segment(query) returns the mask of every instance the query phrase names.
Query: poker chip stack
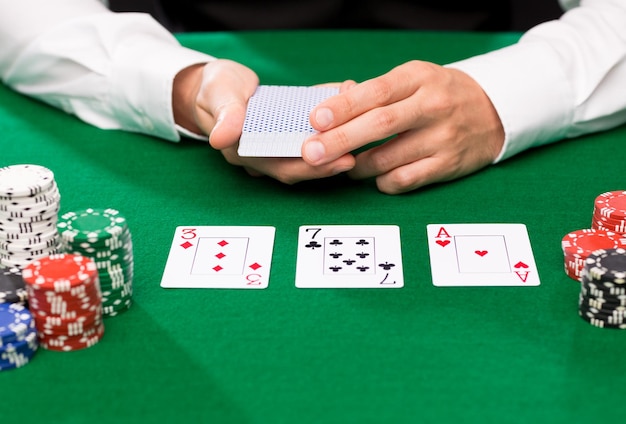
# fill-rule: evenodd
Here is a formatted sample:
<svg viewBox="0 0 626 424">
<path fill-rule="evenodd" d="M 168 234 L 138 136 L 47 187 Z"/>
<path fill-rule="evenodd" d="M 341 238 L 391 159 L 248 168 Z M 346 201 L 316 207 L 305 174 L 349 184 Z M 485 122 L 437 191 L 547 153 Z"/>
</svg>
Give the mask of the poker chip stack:
<svg viewBox="0 0 626 424">
<path fill-rule="evenodd" d="M 22 268 L 33 260 L 58 252 L 58 234 L 56 226 L 60 204 L 60 194 L 54 179 L 53 171 L 41 166 L 27 165 L 16 165 L 0 168 L 0 266 Z"/>
<path fill-rule="evenodd" d="M 592 228 L 616 232 L 622 234 L 626 234 L 626 191 L 610 191 L 600 195 L 595 199 L 592 223 Z"/>
<path fill-rule="evenodd" d="M 27 306 L 27 293 L 20 269 L 16 267 L 8 268 L 0 267 L 0 304 L 9 303 L 18 303 Z"/>
<path fill-rule="evenodd" d="M 582 274 L 581 285 L 581 290 L 579 298 L 579 314 L 584 320 L 597 327 L 605 328 L 626 329 L 626 249 L 619 248 L 615 249 L 602 249 L 594 252 L 586 259 Z"/>
<path fill-rule="evenodd" d="M 24 305 L 13 303 L 0 303 L 0 370 L 5 370 L 19 368 L 29 363 L 35 354 L 39 346 L 38 341 L 35 323 L 31 313 Z"/>
<path fill-rule="evenodd" d="M 595 251 L 601 249 L 605 249 L 626 248 L 626 236 L 621 234 L 601 229 L 581 229 L 569 233 L 564 236 L 561 243 L 564 256 L 565 273 L 574 280 L 581 281 L 583 271 L 586 259 Z"/>
<path fill-rule="evenodd" d="M 92 258 L 97 266 L 103 299 L 103 312 L 105 317 L 115 316 L 126 310 L 132 305 L 133 257 L 132 238 L 125 218 L 116 209 L 96 209 L 90 208 L 82 210 L 65 213 L 60 218 L 57 226 L 59 231 L 62 249 L 64 252 L 78 254 Z"/>
<path fill-rule="evenodd" d="M 80 255 L 66 254 L 54 254 L 35 261 L 24 268 L 22 273 L 28 293 L 29 307 L 34 319 L 40 346 L 49 350 L 62 351 L 69 351 L 87 348 L 99 342 L 104 335 L 104 324 L 102 318 L 102 301 L 96 265 L 92 259 Z"/>
</svg>

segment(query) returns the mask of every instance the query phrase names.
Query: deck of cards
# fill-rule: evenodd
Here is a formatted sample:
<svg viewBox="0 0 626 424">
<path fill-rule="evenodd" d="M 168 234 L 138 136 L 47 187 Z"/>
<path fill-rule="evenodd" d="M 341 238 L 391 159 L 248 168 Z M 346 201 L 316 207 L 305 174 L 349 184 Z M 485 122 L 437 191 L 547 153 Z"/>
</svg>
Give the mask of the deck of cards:
<svg viewBox="0 0 626 424">
<path fill-rule="evenodd" d="M 309 122 L 309 115 L 312 109 L 318 104 L 329 97 L 338 93 L 338 88 L 330 86 L 276 86 L 260 85 L 249 100 L 241 137 L 239 143 L 238 152 L 239 156 L 260 157 L 301 157 L 301 147 L 304 140 L 315 133 Z"/>
<path fill-rule="evenodd" d="M 295 287 L 305 289 L 380 289 L 404 287 L 404 272 L 400 228 L 394 225 L 303 225 L 298 228 L 298 245 L 293 247 L 296 253 Z M 263 289 L 269 286 L 276 227 L 268 226 L 178 226 L 175 231 L 161 282 L 163 288 Z M 526 227 L 522 224 L 430 224 L 426 227 L 433 285 L 438 287 L 455 286 L 538 286 L 540 281 Z"/>
</svg>

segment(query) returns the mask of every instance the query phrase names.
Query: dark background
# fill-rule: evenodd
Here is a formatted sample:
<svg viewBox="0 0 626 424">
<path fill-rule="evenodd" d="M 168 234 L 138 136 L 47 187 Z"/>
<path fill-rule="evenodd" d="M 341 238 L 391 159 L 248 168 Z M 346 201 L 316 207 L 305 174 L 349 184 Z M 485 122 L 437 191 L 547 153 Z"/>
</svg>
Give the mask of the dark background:
<svg viewBox="0 0 626 424">
<path fill-rule="evenodd" d="M 485 31 L 525 31 L 539 23 L 558 18 L 563 12 L 556 0 L 491 0 L 467 1 L 447 0 L 438 0 L 433 3 L 438 9 L 463 9 L 473 6 L 466 6 L 481 3 L 491 8 L 509 9 L 501 13 L 499 22 L 470 29 Z M 199 5 L 201 2 L 190 0 L 177 0 L 173 2 L 169 0 L 109 0 L 111 9 L 117 11 L 138 11 L 150 13 L 171 30 L 177 32 L 209 31 L 213 29 L 222 30 L 252 29 L 246 23 L 246 7 L 242 7 L 237 10 L 238 15 L 235 19 L 242 28 L 221 28 L 214 25 L 203 26 L 197 22 L 202 20 L 195 16 L 196 24 L 192 26 L 181 24 L 172 23 L 170 19 L 172 11 L 181 12 L 187 6 L 180 6 L 186 3 Z M 411 28 L 415 29 L 423 29 L 460 30 L 469 29 L 465 26 L 461 27 L 455 22 L 442 20 L 433 22 L 429 21 L 430 28 Z M 256 0 L 249 4 L 263 8 L 263 2 Z M 162 4 L 170 8 L 170 17 L 165 13 Z M 258 18 L 251 12 L 250 22 L 258 21 Z M 407 2 L 407 4 L 416 3 L 427 4 L 430 0 L 423 0 L 419 2 Z M 356 25 L 364 29 L 373 29 L 367 25 Z M 336 28 L 341 26 L 341 22 L 336 22 L 332 26 Z M 359 7 L 349 7 L 352 12 L 358 11 Z M 324 28 L 319 25 L 313 25 L 308 28 Z M 354 13 L 347 12 L 343 16 L 350 16 Z M 385 7 L 387 3 L 381 2 L 381 7 Z M 293 6 L 293 2 L 284 2 Z M 273 25 L 272 29 L 281 29 Z M 442 6 L 449 3 L 450 7 Z M 214 4 L 220 2 L 205 2 Z M 222 2 L 226 5 L 231 2 Z"/>
</svg>

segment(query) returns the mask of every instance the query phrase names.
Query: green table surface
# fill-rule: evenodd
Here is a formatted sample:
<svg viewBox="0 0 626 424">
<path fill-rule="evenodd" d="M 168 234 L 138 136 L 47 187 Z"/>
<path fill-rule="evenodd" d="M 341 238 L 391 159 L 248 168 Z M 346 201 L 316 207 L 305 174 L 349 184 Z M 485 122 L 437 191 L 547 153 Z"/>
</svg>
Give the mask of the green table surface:
<svg viewBox="0 0 626 424">
<path fill-rule="evenodd" d="M 30 162 L 53 169 L 62 195 L 62 212 L 89 207 L 113 207 L 129 219 L 135 253 L 134 306 L 124 314 L 106 319 L 106 335 L 96 346 L 75 352 L 38 351 L 31 363 L 19 369 L 0 373 L 0 422 L 75 423 L 167 423 L 174 422 L 221 423 L 583 423 L 625 419 L 626 331 L 594 328 L 577 315 L 578 283 L 564 275 L 561 239 L 568 232 L 590 226 L 594 197 L 605 191 L 626 189 L 624 157 L 626 132 L 624 127 L 526 152 L 465 179 L 397 196 L 380 194 L 371 180 L 355 182 L 342 177 L 287 186 L 266 178 L 252 178 L 201 142 L 187 141 L 176 144 L 141 135 L 96 129 L 52 108 L 0 87 L 0 166 Z M 445 63 L 514 43 L 520 34 L 487 34 L 412 32 L 337 32 L 216 33 L 179 35 L 182 44 L 243 62 L 257 71 L 263 84 L 305 85 L 350 78 L 363 81 L 405 61 L 416 58 Z M 308 224 L 395 224 L 401 228 L 405 287 L 391 290 L 327 289 L 296 289 L 294 282 L 298 226 Z M 540 287 L 440 288 L 432 286 L 425 226 L 430 223 L 526 223 L 541 279 Z M 176 225 L 269 225 L 277 227 L 269 288 L 257 290 L 162 289 L 160 281 Z"/>
</svg>

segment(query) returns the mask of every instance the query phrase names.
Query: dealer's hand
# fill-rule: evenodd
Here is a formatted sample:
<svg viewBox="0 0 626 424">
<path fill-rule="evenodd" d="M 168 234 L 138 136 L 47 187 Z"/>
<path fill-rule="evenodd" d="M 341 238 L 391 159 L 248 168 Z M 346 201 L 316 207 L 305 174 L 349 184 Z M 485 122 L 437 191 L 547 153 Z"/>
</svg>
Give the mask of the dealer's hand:
<svg viewBox="0 0 626 424">
<path fill-rule="evenodd" d="M 395 68 L 388 73 L 359 84 L 349 81 L 342 84 L 340 94 L 324 101 L 310 113 L 311 125 L 320 132 L 306 140 L 303 146 L 303 159 L 312 166 L 323 166 L 345 156 L 349 152 L 372 142 L 395 136 L 383 144 L 360 153 L 356 158 L 356 165 L 348 174 L 355 179 L 376 177 L 377 186 L 382 192 L 394 194 L 413 190 L 428 184 L 455 179 L 476 171 L 492 163 L 501 151 L 504 140 L 504 130 L 498 114 L 482 88 L 468 75 L 458 70 L 446 68 L 429 62 L 411 61 Z"/>
</svg>

